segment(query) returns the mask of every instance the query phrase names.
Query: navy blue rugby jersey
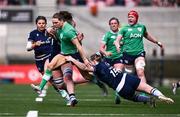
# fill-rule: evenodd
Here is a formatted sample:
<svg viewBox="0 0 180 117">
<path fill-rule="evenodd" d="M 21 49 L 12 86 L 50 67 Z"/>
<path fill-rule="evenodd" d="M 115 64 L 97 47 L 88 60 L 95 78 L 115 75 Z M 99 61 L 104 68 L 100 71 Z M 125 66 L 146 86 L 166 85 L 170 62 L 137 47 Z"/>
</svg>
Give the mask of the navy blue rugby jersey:
<svg viewBox="0 0 180 117">
<path fill-rule="evenodd" d="M 49 37 L 46 31 L 46 30 L 42 32 L 41 32 L 36 29 L 36 30 L 31 31 L 28 38 L 28 41 L 36 42 L 37 41 L 41 41 L 46 43 L 44 44 L 43 44 L 40 46 L 36 46 L 34 49 L 35 56 L 39 56 L 45 54 L 47 55 L 51 53 L 52 49 L 51 51 L 52 47 L 51 49 L 51 44 L 52 42 L 51 37 Z"/>
<path fill-rule="evenodd" d="M 123 73 L 118 72 L 118 71 L 109 65 L 104 62 L 101 62 L 99 63 L 94 67 L 95 69 L 94 73 L 99 79 L 105 83 L 110 87 L 115 90 L 116 90 L 116 89 L 122 78 L 123 74 Z"/>
</svg>

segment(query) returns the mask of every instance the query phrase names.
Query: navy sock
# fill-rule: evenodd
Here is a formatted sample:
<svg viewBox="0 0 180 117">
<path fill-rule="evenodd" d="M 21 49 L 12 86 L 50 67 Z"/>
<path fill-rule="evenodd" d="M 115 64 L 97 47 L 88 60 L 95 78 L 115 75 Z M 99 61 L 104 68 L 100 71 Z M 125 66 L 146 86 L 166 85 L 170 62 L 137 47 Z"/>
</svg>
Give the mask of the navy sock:
<svg viewBox="0 0 180 117">
<path fill-rule="evenodd" d="M 135 95 L 135 97 L 133 101 L 138 102 L 149 102 L 150 101 L 150 97 L 149 96 L 139 95 Z"/>
</svg>

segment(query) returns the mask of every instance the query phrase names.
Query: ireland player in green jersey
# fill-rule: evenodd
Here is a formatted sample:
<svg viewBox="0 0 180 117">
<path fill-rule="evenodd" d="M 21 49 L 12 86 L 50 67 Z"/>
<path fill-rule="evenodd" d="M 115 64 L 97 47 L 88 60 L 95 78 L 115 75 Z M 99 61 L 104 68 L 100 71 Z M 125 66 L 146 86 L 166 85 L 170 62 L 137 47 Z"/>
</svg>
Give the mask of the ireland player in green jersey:
<svg viewBox="0 0 180 117">
<path fill-rule="evenodd" d="M 116 46 L 114 45 L 114 41 L 116 40 L 120 26 L 119 20 L 117 18 L 113 17 L 109 20 L 110 31 L 106 32 L 103 37 L 100 45 L 100 51 L 104 56 L 103 61 L 114 67 L 117 70 L 121 72 L 123 71 L 124 66 L 122 58 L 122 53 L 120 52 L 119 54 L 116 50 Z M 118 104 L 120 103 L 120 98 L 118 94 L 116 92 L 115 103 Z"/>
<path fill-rule="evenodd" d="M 85 55 L 84 51 L 81 45 L 78 40 L 76 31 L 73 26 L 65 21 L 64 15 L 60 14 L 59 13 L 58 18 L 54 18 L 56 19 L 56 23 L 55 28 L 57 28 L 57 36 L 61 44 L 60 46 L 61 54 L 66 55 L 70 55 L 74 57 L 76 59 L 78 59 L 83 62 L 87 65 L 89 65 L 89 62 Z M 72 80 L 72 64 L 69 62 L 64 63 L 66 64 L 61 65 L 61 69 L 63 74 L 64 83 L 65 83 L 70 97 L 71 105 L 74 106 L 77 104 L 77 99 L 75 98 L 74 87 L 74 83 Z M 58 67 L 59 63 L 63 62 L 57 58 L 62 55 L 58 54 L 52 60 L 47 66 L 47 69 L 44 75 L 43 74 L 43 79 L 41 82 L 40 86 L 39 86 L 41 91 L 42 90 L 44 86 L 50 78 L 50 77 L 52 74 L 52 70 Z M 39 90 L 36 88 L 35 88 L 35 89 Z"/>
<path fill-rule="evenodd" d="M 145 59 L 145 53 L 143 41 L 143 37 L 144 37 L 148 40 L 156 44 L 161 47 L 162 50 L 163 48 L 163 47 L 162 43 L 158 41 L 151 35 L 149 33 L 146 29 L 146 28 L 143 24 L 139 24 L 138 22 L 138 18 L 139 16 L 137 12 L 133 10 L 131 10 L 128 14 L 128 24 L 130 25 L 125 26 L 119 33 L 115 42 L 116 48 L 118 52 L 119 52 L 121 48 L 120 47 L 119 41 L 123 38 L 123 46 L 122 50 L 123 52 L 123 56 L 124 64 L 128 66 L 131 65 L 135 65 L 136 71 L 138 76 L 142 81 L 146 82 L 145 73 L 144 75 Z"/>
<path fill-rule="evenodd" d="M 114 45 L 114 41 L 116 40 L 118 33 L 120 25 L 119 20 L 117 18 L 113 17 L 109 20 L 110 31 L 106 32 L 102 39 L 100 46 L 100 52 L 105 56 L 104 58 L 106 62 L 110 64 L 110 65 L 115 67 L 117 70 L 122 71 L 124 66 L 123 62 L 121 58 L 122 57 L 122 53 L 120 51 L 120 53 L 116 51 L 116 46 Z"/>
<path fill-rule="evenodd" d="M 87 65 L 89 64 L 89 62 L 86 57 L 83 49 L 81 45 L 78 40 L 76 31 L 72 25 L 65 21 L 64 16 L 60 14 L 59 13 L 58 24 L 56 28 L 58 28 L 57 33 L 58 39 L 60 39 L 61 45 L 60 44 L 61 50 L 61 54 L 66 55 L 70 55 L 74 57 L 76 59 L 78 59 L 83 62 Z M 70 96 L 71 103 L 72 105 L 73 106 L 78 103 L 75 97 L 74 88 L 74 84 L 72 80 L 72 65 L 69 61 L 61 66 L 61 69 L 63 73 L 64 82 L 66 83 L 67 89 Z M 49 67 L 53 67 L 53 65 L 54 65 L 52 61 L 52 64 L 49 64 Z M 57 60 L 54 59 L 51 61 L 55 60 L 54 62 Z"/>
</svg>

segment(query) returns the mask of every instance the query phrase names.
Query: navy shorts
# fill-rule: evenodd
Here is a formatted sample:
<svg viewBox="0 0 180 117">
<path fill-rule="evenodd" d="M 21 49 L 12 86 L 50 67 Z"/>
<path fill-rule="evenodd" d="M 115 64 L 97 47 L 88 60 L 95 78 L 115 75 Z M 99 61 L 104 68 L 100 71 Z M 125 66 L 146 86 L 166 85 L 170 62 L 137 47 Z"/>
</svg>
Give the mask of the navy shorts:
<svg viewBox="0 0 180 117">
<path fill-rule="evenodd" d="M 145 57 L 145 53 L 146 55 L 145 51 L 141 52 L 140 54 L 136 55 L 129 55 L 125 52 L 123 52 L 123 57 L 122 57 L 124 64 L 129 65 L 134 65 L 135 59 L 139 57 Z"/>
<path fill-rule="evenodd" d="M 115 65 L 113 64 L 122 63 L 123 65 L 123 61 L 122 57 L 115 59 L 105 58 L 104 56 L 103 61 L 107 63 L 111 66 Z"/>
<path fill-rule="evenodd" d="M 40 73 L 43 74 L 44 72 L 44 66 L 45 62 L 48 58 L 45 59 L 36 61 L 35 60 L 36 66 L 37 68 Z"/>
<path fill-rule="evenodd" d="M 139 85 L 141 80 L 137 77 L 132 75 L 127 74 L 124 86 L 123 87 L 120 91 L 120 92 L 117 93 L 122 97 L 126 99 L 132 100 L 133 96 L 134 96 L 135 92 Z"/>
</svg>

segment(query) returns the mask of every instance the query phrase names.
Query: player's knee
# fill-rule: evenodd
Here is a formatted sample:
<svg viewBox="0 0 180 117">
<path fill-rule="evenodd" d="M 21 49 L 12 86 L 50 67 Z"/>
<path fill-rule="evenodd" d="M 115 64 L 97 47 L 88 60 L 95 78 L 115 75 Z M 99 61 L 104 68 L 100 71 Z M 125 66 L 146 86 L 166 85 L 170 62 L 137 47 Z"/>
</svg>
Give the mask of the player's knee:
<svg viewBox="0 0 180 117">
<path fill-rule="evenodd" d="M 69 80 L 72 80 L 72 69 L 71 68 L 67 68 L 65 69 L 64 69 L 63 73 L 63 77 L 65 82 Z"/>
<path fill-rule="evenodd" d="M 144 60 L 141 60 L 137 61 L 135 65 L 136 69 L 144 69 L 145 65 L 146 65 Z"/>
</svg>

